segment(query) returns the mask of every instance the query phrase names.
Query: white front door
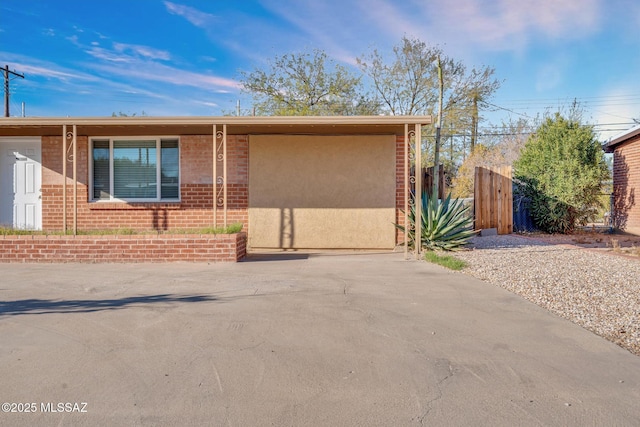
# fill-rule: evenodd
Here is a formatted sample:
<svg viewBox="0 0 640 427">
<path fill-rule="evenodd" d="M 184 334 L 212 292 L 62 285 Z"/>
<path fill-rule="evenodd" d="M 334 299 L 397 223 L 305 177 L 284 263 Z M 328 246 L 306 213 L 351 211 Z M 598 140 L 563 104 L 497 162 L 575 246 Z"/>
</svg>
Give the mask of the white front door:
<svg viewBox="0 0 640 427">
<path fill-rule="evenodd" d="M 0 225 L 21 229 L 31 229 L 38 230 L 42 228 L 41 201 L 41 138 L 0 138 Z"/>
</svg>

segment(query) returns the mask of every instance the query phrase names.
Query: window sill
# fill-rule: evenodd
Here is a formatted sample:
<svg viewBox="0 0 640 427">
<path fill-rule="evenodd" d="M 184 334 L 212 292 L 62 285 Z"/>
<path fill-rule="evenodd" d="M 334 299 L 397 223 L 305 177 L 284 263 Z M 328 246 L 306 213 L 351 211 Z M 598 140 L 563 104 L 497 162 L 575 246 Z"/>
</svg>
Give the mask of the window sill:
<svg viewBox="0 0 640 427">
<path fill-rule="evenodd" d="M 144 202 L 127 202 L 105 201 L 92 201 L 88 203 L 89 210 L 153 210 L 157 209 L 170 210 L 177 210 L 181 208 L 181 201 L 166 201 Z"/>
</svg>

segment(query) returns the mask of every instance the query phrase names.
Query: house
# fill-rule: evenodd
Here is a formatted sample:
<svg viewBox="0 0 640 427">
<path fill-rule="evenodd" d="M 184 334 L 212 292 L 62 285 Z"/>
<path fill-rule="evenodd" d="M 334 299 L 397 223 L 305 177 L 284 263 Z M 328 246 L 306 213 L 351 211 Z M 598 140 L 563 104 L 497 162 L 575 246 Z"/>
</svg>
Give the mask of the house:
<svg viewBox="0 0 640 427">
<path fill-rule="evenodd" d="M 626 131 L 609 139 L 604 146 L 606 153 L 613 153 L 613 176 L 614 206 L 612 215 L 614 227 L 635 234 L 640 234 L 640 200 L 636 200 L 636 196 L 640 196 L 640 124 Z"/>
<path fill-rule="evenodd" d="M 408 140 L 420 132 L 421 125 L 431 123 L 428 116 L 355 116 L 351 117 L 119 117 L 97 118 L 0 118 L 0 224 L 49 231 L 118 229 L 159 230 L 189 229 L 242 222 L 251 248 L 297 249 L 310 248 L 362 248 L 391 249 L 404 240 L 397 233 L 392 223 L 403 223 L 403 210 L 407 202 Z"/>
</svg>

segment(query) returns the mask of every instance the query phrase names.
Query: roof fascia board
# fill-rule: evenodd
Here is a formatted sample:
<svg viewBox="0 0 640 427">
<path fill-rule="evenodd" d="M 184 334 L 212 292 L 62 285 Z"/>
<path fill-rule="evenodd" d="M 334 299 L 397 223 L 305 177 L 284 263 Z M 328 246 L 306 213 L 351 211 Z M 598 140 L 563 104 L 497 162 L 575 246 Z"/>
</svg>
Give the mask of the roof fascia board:
<svg viewBox="0 0 640 427">
<path fill-rule="evenodd" d="M 605 147 L 608 149 L 624 142 L 631 139 L 640 134 L 640 125 L 637 125 L 619 134 L 612 137 L 606 142 Z"/>
<path fill-rule="evenodd" d="M 295 125 L 299 126 L 312 125 L 381 125 L 420 124 L 425 125 L 433 123 L 431 116 L 239 116 L 235 116 L 153 117 L 141 116 L 139 117 L 44 117 L 6 118 L 0 119 L 0 127 L 59 126 L 67 124 L 99 126 L 166 125 L 203 125 L 216 124 L 239 125 Z"/>
</svg>

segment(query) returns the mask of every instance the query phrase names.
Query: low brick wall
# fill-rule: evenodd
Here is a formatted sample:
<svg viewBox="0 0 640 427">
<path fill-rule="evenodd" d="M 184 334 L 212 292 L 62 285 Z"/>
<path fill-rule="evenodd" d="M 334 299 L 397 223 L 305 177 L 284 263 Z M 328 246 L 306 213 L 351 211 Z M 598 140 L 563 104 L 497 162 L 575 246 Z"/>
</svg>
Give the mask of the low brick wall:
<svg viewBox="0 0 640 427">
<path fill-rule="evenodd" d="M 246 254 L 247 233 L 238 233 L 227 235 L 185 234 L 136 235 L 81 235 L 77 236 L 57 235 L 14 235 L 0 236 L 0 262 L 148 262 L 186 261 L 195 262 L 234 262 L 242 260 Z"/>
</svg>

